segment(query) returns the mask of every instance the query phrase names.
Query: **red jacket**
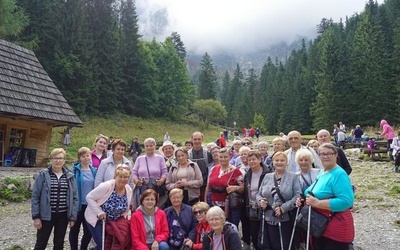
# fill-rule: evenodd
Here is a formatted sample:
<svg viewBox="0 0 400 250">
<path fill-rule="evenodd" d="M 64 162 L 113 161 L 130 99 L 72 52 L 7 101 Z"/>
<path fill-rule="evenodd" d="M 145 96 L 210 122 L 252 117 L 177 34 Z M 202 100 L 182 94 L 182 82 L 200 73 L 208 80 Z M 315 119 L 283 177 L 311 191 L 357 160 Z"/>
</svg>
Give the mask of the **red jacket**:
<svg viewBox="0 0 400 250">
<path fill-rule="evenodd" d="M 192 249 L 194 250 L 198 250 L 203 249 L 203 245 L 201 240 L 201 236 L 203 232 L 203 237 L 207 237 L 207 234 L 211 231 L 211 227 L 208 223 L 207 220 L 204 220 L 196 226 L 196 238 Z"/>
<path fill-rule="evenodd" d="M 224 137 L 225 136 L 220 136 L 219 141 L 219 145 L 218 146 L 222 148 L 223 148 L 227 146 L 226 141 Z"/>
<path fill-rule="evenodd" d="M 144 222 L 144 218 L 143 211 L 138 209 L 132 214 L 131 221 L 131 225 L 130 223 L 131 228 L 132 250 L 143 249 L 148 249 L 146 242 L 146 230 Z M 163 241 L 167 242 L 169 235 L 169 228 L 167 218 L 165 212 L 162 210 L 157 208 L 154 214 L 155 220 L 155 240 L 159 242 Z"/>
</svg>

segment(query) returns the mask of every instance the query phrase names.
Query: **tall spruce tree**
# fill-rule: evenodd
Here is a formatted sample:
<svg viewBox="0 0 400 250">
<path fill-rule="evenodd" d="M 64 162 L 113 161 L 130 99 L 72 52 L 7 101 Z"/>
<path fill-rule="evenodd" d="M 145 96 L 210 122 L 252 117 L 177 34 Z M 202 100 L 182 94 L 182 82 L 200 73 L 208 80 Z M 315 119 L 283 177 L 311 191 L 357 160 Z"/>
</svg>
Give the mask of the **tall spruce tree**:
<svg viewBox="0 0 400 250">
<path fill-rule="evenodd" d="M 186 49 L 184 44 L 179 33 L 175 32 L 173 32 L 171 33 L 172 41 L 176 50 L 176 52 L 180 58 L 184 61 L 186 57 Z"/>
<path fill-rule="evenodd" d="M 200 70 L 199 81 L 198 90 L 198 94 L 200 99 L 216 99 L 217 89 L 217 79 L 215 71 L 213 67 L 213 64 L 211 56 L 206 52 L 203 56 L 202 60 L 200 64 L 201 69 Z"/>
</svg>

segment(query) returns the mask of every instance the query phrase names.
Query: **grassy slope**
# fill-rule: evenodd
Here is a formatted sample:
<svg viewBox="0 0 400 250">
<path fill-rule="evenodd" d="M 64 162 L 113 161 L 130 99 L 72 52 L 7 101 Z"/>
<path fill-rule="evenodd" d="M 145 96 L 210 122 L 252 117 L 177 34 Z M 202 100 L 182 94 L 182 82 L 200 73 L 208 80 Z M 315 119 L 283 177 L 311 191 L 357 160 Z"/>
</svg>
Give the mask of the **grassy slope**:
<svg viewBox="0 0 400 250">
<path fill-rule="evenodd" d="M 71 144 L 68 148 L 68 161 L 76 160 L 76 153 L 79 148 L 83 146 L 92 148 L 95 137 L 100 133 L 109 136 L 118 136 L 128 143 L 130 143 L 133 136 L 137 136 L 142 144 L 145 138 L 152 137 L 158 142 L 162 141 L 165 132 L 168 132 L 171 138 L 174 143 L 183 143 L 191 138 L 191 134 L 195 131 L 199 131 L 203 132 L 205 137 L 204 141 L 207 142 L 215 141 L 219 135 L 220 129 L 210 125 L 209 128 L 205 129 L 196 126 L 156 119 L 144 119 L 122 115 L 120 115 L 110 118 L 82 117 L 84 124 L 83 128 L 73 128 L 71 131 Z M 51 148 L 60 147 L 61 136 L 60 134 L 66 127 L 53 129 Z"/>
</svg>

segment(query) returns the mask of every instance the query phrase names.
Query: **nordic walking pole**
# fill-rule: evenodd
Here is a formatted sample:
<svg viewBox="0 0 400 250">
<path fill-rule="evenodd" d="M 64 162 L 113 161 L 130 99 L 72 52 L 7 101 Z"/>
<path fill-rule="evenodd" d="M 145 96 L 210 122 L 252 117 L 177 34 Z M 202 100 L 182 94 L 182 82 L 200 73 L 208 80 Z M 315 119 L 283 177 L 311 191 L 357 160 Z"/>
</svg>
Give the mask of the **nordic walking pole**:
<svg viewBox="0 0 400 250">
<path fill-rule="evenodd" d="M 279 232 L 280 238 L 281 250 L 284 250 L 283 241 L 281 224 L 281 220 L 279 217 L 278 222 Z"/>
<path fill-rule="evenodd" d="M 297 219 L 300 209 L 300 207 L 297 207 L 296 216 L 294 222 L 293 228 L 290 241 L 289 246 L 288 250 L 289 249 L 290 250 L 292 245 L 295 232 L 296 225 L 297 221 Z"/>
<path fill-rule="evenodd" d="M 262 214 L 261 229 L 262 230 L 261 233 L 262 233 L 261 236 L 261 246 L 265 245 L 264 244 L 264 233 L 265 229 L 264 231 L 265 221 L 265 209 L 262 209 Z"/>
<path fill-rule="evenodd" d="M 105 248 L 105 238 L 104 240 L 105 236 L 105 219 L 103 219 L 102 222 L 102 250 L 106 249 Z"/>
<path fill-rule="evenodd" d="M 311 220 L 311 207 L 309 204 L 308 215 L 308 219 L 307 232 L 306 249 L 307 250 L 309 250 L 310 232 Z M 314 194 L 310 191 L 307 193 L 312 196 L 314 196 Z"/>
</svg>

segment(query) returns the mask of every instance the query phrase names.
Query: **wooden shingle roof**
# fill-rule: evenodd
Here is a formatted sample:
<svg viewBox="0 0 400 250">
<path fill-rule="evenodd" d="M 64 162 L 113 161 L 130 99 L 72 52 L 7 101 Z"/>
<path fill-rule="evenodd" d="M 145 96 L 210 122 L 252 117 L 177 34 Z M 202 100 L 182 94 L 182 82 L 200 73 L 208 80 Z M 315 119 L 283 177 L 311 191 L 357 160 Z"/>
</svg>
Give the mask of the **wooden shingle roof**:
<svg viewBox="0 0 400 250">
<path fill-rule="evenodd" d="M 0 117 L 4 117 L 48 123 L 54 126 L 82 126 L 82 122 L 69 105 L 58 89 L 45 71 L 33 52 L 17 45 L 0 39 Z"/>
</svg>

